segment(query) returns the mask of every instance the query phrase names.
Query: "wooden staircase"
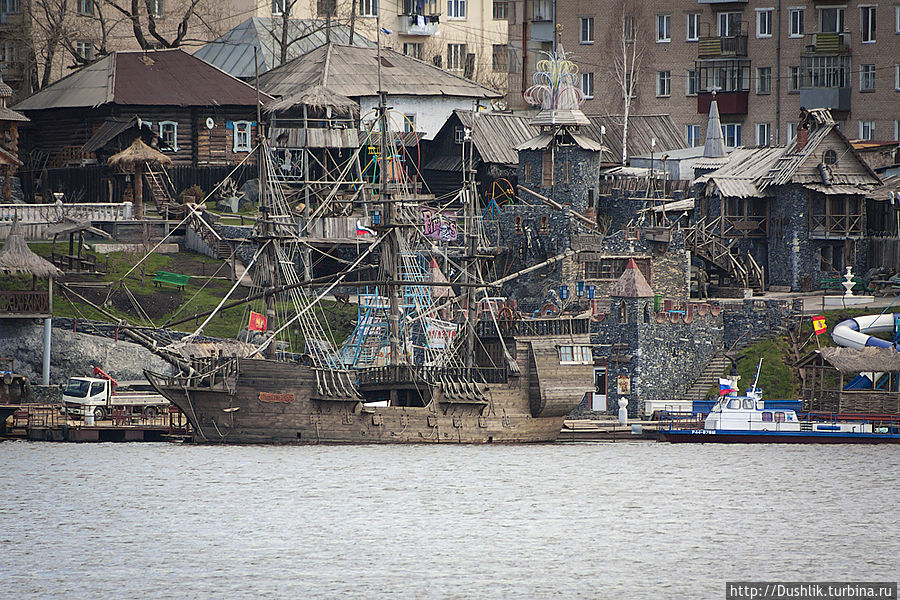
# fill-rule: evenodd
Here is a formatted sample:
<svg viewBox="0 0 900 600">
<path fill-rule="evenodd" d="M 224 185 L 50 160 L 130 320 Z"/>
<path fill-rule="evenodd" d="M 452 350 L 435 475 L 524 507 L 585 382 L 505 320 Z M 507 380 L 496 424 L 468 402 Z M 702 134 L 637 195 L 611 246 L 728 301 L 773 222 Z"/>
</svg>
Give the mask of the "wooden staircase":
<svg viewBox="0 0 900 600">
<path fill-rule="evenodd" d="M 721 216 L 708 221 L 704 217 L 698 221 L 693 228 L 687 229 L 686 240 L 686 245 L 694 254 L 730 277 L 743 287 L 763 291 L 764 287 L 764 272 L 749 253 L 737 254 L 733 250 L 733 241 L 728 241 L 716 233 L 720 228 Z"/>
<path fill-rule="evenodd" d="M 717 355 L 708 363 L 697 380 L 693 384 L 684 395 L 684 399 L 695 401 L 705 399 L 707 394 L 711 388 L 718 388 L 718 378 L 721 377 L 726 367 L 729 363 L 728 359 L 723 355 Z"/>
<path fill-rule="evenodd" d="M 175 205 L 173 194 L 174 187 L 167 173 L 164 168 L 160 167 L 156 170 L 149 167 L 144 172 L 144 178 L 148 188 L 150 189 L 157 211 L 161 215 L 171 212 Z"/>
</svg>

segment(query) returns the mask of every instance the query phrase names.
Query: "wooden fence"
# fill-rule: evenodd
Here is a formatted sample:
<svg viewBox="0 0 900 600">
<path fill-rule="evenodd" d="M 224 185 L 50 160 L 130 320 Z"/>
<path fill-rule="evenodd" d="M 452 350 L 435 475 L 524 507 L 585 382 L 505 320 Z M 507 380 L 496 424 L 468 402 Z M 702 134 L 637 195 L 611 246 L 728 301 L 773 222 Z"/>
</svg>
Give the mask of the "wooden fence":
<svg viewBox="0 0 900 600">
<path fill-rule="evenodd" d="M 896 237 L 876 237 L 871 240 L 868 257 L 868 263 L 870 267 L 882 267 L 896 272 L 900 272 L 900 238 Z"/>
</svg>

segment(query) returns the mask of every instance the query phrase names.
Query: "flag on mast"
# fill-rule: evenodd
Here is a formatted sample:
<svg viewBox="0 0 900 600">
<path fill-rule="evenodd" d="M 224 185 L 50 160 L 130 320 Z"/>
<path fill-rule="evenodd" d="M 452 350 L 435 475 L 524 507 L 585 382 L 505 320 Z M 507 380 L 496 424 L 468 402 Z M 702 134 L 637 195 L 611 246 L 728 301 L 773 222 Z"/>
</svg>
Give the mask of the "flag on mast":
<svg viewBox="0 0 900 600">
<path fill-rule="evenodd" d="M 816 316 L 812 318 L 812 322 L 816 336 L 820 335 L 826 332 L 827 328 L 825 316 Z"/>
<path fill-rule="evenodd" d="M 267 328 L 267 318 L 265 315 L 251 311 L 249 316 L 248 331 L 259 331 L 264 332 Z"/>
</svg>

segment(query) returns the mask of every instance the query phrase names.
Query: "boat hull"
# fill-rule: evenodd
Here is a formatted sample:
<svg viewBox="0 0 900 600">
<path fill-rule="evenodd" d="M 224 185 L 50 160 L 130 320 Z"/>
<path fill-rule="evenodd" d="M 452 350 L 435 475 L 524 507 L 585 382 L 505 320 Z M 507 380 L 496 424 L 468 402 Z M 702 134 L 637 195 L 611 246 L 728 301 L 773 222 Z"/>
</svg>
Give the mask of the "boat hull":
<svg viewBox="0 0 900 600">
<path fill-rule="evenodd" d="M 700 430 L 660 430 L 658 440 L 673 443 L 789 443 L 842 444 L 869 444 L 900 443 L 900 434 L 891 434 L 836 432 L 816 432 L 793 431 L 788 432 L 766 431 L 745 431 L 723 430 L 714 431 Z"/>
</svg>

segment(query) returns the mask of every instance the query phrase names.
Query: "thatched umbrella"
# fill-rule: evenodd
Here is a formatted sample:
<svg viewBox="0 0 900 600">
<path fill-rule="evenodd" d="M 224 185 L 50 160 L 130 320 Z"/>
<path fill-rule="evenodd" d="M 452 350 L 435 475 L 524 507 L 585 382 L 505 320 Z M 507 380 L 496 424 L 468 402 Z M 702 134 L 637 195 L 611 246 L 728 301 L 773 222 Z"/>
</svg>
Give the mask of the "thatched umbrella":
<svg viewBox="0 0 900 600">
<path fill-rule="evenodd" d="M 159 164 L 165 166 L 171 166 L 172 160 L 167 156 L 147 145 L 138 136 L 128 148 L 108 158 L 108 164 L 124 170 L 129 167 L 134 167 L 134 204 L 136 217 L 140 220 L 143 216 L 142 185 L 143 172 L 145 164 Z"/>
<path fill-rule="evenodd" d="M 296 106 L 317 110 L 331 109 L 333 113 L 350 116 L 358 114 L 360 108 L 358 104 L 349 98 L 338 93 L 322 85 L 314 85 L 299 92 L 288 95 L 278 100 L 269 103 L 263 109 L 268 113 L 284 111 Z"/>
<path fill-rule="evenodd" d="M 18 220 L 14 220 L 7 239 L 0 253 L 0 273 L 9 274 L 30 274 L 35 278 L 45 278 L 50 279 L 62 277 L 64 273 L 51 263 L 33 252 L 28 246 L 19 230 Z"/>
</svg>

